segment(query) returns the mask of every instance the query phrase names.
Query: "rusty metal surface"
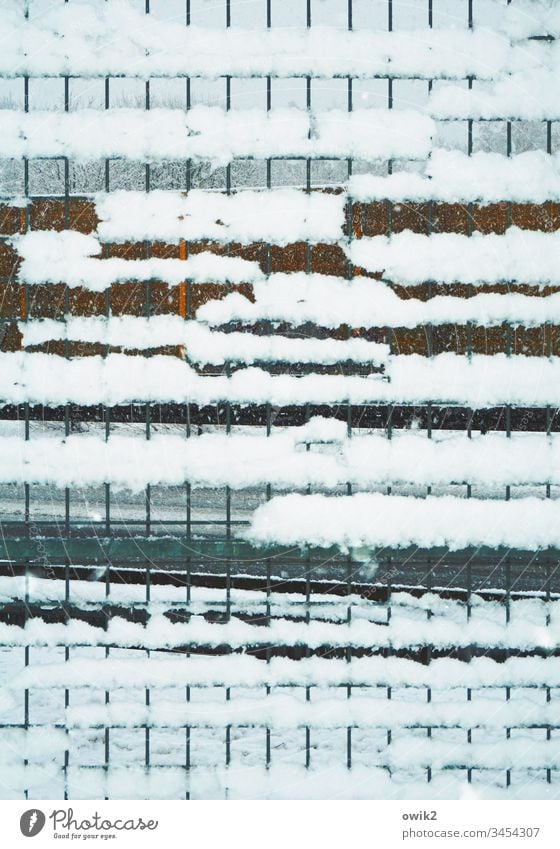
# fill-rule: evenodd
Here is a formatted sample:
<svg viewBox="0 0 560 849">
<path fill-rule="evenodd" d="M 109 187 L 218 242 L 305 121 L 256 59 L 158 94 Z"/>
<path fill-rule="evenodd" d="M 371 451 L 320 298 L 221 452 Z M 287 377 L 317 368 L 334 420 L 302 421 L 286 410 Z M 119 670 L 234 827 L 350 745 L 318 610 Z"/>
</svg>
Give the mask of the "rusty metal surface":
<svg viewBox="0 0 560 849">
<path fill-rule="evenodd" d="M 114 283 L 107 292 L 95 293 L 79 287 L 65 289 L 63 284 L 23 287 L 16 282 L 20 259 L 9 238 L 25 231 L 74 229 L 82 233 L 94 233 L 99 223 L 93 200 L 37 198 L 30 202 L 26 210 L 0 203 L 0 316 L 7 324 L 0 346 L 3 351 L 20 351 L 22 337 L 15 322 L 26 317 L 62 319 L 65 314 L 76 316 L 105 316 L 108 308 L 113 315 L 176 314 L 193 317 L 201 305 L 236 291 L 252 299 L 251 284 L 229 285 L 218 283 L 169 285 L 159 281 Z M 537 204 L 494 203 L 488 204 L 353 202 L 350 212 L 353 238 L 359 238 L 411 230 L 423 234 L 450 232 L 462 234 L 472 232 L 503 234 L 509 225 L 531 230 L 550 231 L 560 228 L 560 204 L 549 202 Z M 375 279 L 380 276 L 349 265 L 342 248 L 337 245 L 297 242 L 286 246 L 231 243 L 227 245 L 200 240 L 177 244 L 133 242 L 103 244 L 103 256 L 137 260 L 149 257 L 186 259 L 203 251 L 238 257 L 258 263 L 265 273 L 310 272 L 343 277 L 362 276 Z M 560 354 L 560 328 L 556 327 L 472 327 L 469 332 L 472 352 L 487 354 L 504 352 L 537 356 Z M 418 326 L 414 328 L 393 328 L 390 336 L 394 353 L 427 356 L 449 351 L 464 353 L 468 350 L 467 329 L 464 325 Z M 426 300 L 437 295 L 472 296 L 472 287 L 459 283 L 451 285 L 425 284 L 404 287 L 396 282 L 389 284 L 400 298 Z M 512 291 L 541 298 L 559 291 L 560 287 L 535 287 L 517 283 L 481 285 L 475 291 L 501 293 Z M 385 328 L 347 328 L 343 323 L 337 330 L 321 330 L 323 336 L 345 338 L 350 334 L 368 339 L 367 330 L 377 331 L 376 338 L 388 336 Z M 70 348 L 77 355 L 85 356 L 107 350 L 106 346 L 82 345 Z M 58 353 L 62 343 L 51 343 L 33 349 Z"/>
</svg>

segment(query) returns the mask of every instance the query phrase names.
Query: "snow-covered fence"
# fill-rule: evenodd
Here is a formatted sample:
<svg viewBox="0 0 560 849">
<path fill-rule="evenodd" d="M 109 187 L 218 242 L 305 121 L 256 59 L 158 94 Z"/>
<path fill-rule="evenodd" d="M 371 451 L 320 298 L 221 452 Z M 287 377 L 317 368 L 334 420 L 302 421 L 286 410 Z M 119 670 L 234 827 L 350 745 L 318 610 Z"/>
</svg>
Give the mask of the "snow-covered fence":
<svg viewBox="0 0 560 849">
<path fill-rule="evenodd" d="M 558 4 L 531 0 L 383 0 L 86 0 L 3 3 L 0 111 L 0 775 L 4 796 L 32 797 L 457 797 L 466 791 L 488 797 L 558 796 L 559 609 L 560 195 Z"/>
</svg>

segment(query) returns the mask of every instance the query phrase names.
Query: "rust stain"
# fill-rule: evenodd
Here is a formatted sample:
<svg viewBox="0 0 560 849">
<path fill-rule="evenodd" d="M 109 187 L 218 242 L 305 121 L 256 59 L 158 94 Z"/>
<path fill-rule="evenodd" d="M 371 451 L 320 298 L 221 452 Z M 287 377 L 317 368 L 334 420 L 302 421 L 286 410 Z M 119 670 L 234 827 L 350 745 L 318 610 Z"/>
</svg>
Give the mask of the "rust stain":
<svg viewBox="0 0 560 849">
<path fill-rule="evenodd" d="M 391 203 L 381 201 L 370 203 L 352 202 L 352 233 L 357 238 L 379 235 L 410 229 L 418 233 L 440 232 L 469 233 L 469 227 L 482 233 L 504 233 L 509 225 L 542 232 L 560 229 L 560 204 L 552 202 L 537 204 L 498 203 L 481 205 L 437 203 Z M 507 351 L 532 356 L 560 355 L 560 327 L 473 327 L 469 333 L 465 325 L 444 325 L 432 327 L 419 325 L 414 328 L 394 328 L 392 332 L 394 352 L 428 355 L 452 351 L 464 354 L 470 337 L 473 352 L 490 354 Z M 227 245 L 203 241 L 188 244 L 182 239 L 178 244 L 150 243 L 150 256 L 186 260 L 188 255 L 208 251 L 218 255 L 227 254 L 258 262 L 263 271 L 290 273 L 310 269 L 314 273 L 346 277 L 349 271 L 345 254 L 339 245 L 295 243 L 286 246 L 232 243 Z M 24 287 L 17 284 L 18 255 L 8 244 L 0 241 L 0 272 L 5 278 L 0 291 L 0 314 L 14 322 L 14 329 L 4 341 L 10 350 L 19 345 L 16 321 L 42 317 L 63 318 L 65 311 L 65 285 L 35 286 Z M 193 315 L 201 304 L 236 290 L 253 301 L 253 289 L 248 283 L 235 286 L 212 283 L 192 287 L 189 293 L 186 280 L 175 287 L 156 280 L 150 284 L 149 301 L 150 311 L 155 314 L 177 314 L 186 319 L 189 306 Z M 106 297 L 114 315 L 146 315 L 146 284 L 132 281 L 112 285 L 110 293 L 93 293 L 79 288 L 69 290 L 67 301 L 71 314 L 81 316 L 105 315 Z M 64 201 L 36 198 L 27 210 L 0 205 L 0 232 L 6 236 L 26 232 L 28 219 L 30 229 L 62 230 L 67 226 Z M 535 287 L 525 284 L 487 284 L 473 288 L 461 283 L 450 285 L 427 284 L 405 287 L 395 281 L 390 287 L 402 299 L 414 298 L 425 301 L 431 296 L 442 295 L 466 298 L 473 294 L 517 292 L 533 297 L 543 297 L 560 291 L 560 286 Z M 70 228 L 83 233 L 94 232 L 99 224 L 92 201 L 70 199 L 68 206 Z M 104 256 L 143 260 L 147 255 L 145 241 L 104 245 Z M 350 335 L 365 338 L 386 339 L 387 329 L 377 327 L 349 327 L 342 325 L 331 334 L 336 338 L 346 338 Z M 352 276 L 374 280 L 380 277 L 354 266 Z M 76 347 L 76 355 L 93 354 L 97 348 Z M 181 349 L 165 348 L 166 353 L 181 355 Z M 49 343 L 48 350 L 52 352 L 59 350 L 58 343 Z"/>
<path fill-rule="evenodd" d="M 21 320 L 26 320 L 26 306 L 25 287 L 20 285 L 19 290 L 19 308 L 20 314 L 19 316 Z M 25 209 L 21 208 L 19 212 L 19 217 L 20 233 L 25 235 L 26 229 L 26 220 Z"/>
<path fill-rule="evenodd" d="M 437 203 L 433 203 L 431 213 L 431 229 L 433 233 L 451 232 L 461 234 L 467 234 L 468 230 L 469 216 L 468 207 L 463 204 Z"/>
<path fill-rule="evenodd" d="M 348 268 L 348 261 L 344 252 L 338 245 L 320 244 L 311 245 L 310 258 L 310 268 L 311 272 L 328 275 L 346 277 Z"/>
<path fill-rule="evenodd" d="M 178 291 L 178 312 L 181 317 L 186 318 L 187 312 L 187 282 L 183 282 L 179 284 Z M 187 254 L 186 244 L 184 240 L 180 240 L 179 245 L 179 259 L 186 260 Z"/>
<path fill-rule="evenodd" d="M 431 215 L 430 203 L 413 203 L 399 202 L 390 205 L 390 226 L 393 233 L 397 233 L 408 230 L 421 234 L 428 234 L 430 229 Z"/>
</svg>

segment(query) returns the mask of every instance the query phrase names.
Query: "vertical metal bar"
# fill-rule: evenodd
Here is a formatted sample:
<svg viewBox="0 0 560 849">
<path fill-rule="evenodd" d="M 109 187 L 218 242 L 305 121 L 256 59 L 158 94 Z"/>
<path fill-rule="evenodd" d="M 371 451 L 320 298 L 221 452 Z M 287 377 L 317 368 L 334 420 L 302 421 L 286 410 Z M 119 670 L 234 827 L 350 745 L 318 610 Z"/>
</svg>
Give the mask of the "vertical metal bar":
<svg viewBox="0 0 560 849">
<path fill-rule="evenodd" d="M 505 564 L 506 574 L 505 612 L 505 616 L 506 624 L 509 624 L 511 617 L 511 563 L 509 555 L 507 555 Z"/>
<path fill-rule="evenodd" d="M 148 537 L 151 533 L 151 485 L 147 483 L 145 493 L 145 532 Z M 152 280 L 147 279 L 145 283 L 144 292 L 145 303 L 144 308 L 144 315 L 149 319 L 152 313 Z M 145 437 L 148 442 L 151 437 L 151 403 L 145 403 Z M 151 169 L 150 162 L 145 162 L 145 190 L 148 194 L 151 189 Z M 145 81 L 145 111 L 149 111 L 151 107 L 151 100 L 150 79 Z M 150 746 L 149 728 L 146 728 L 146 765 L 149 766 Z M 151 255 L 151 241 L 145 240 L 145 255 L 148 260 Z M 145 15 L 151 15 L 150 0 L 145 0 Z M 147 603 L 149 600 L 149 564 L 146 568 L 147 584 Z M 146 690 L 146 704 L 149 705 L 150 695 L 149 690 Z"/>
<path fill-rule="evenodd" d="M 187 76 L 185 82 L 186 89 L 185 92 L 185 103 L 187 112 L 191 109 L 191 80 L 189 76 Z M 186 187 L 187 193 L 191 188 L 191 181 L 192 177 L 191 173 L 192 161 L 190 158 L 186 162 Z M 188 28 L 191 24 L 191 4 L 190 0 L 185 0 L 185 23 Z"/>
<path fill-rule="evenodd" d="M 64 167 L 64 224 L 67 231 L 70 227 L 69 212 L 69 161 L 68 157 L 64 157 L 63 161 Z M 70 534 L 70 490 L 67 486 L 65 489 L 65 532 L 68 537 Z M 69 288 L 68 283 L 64 282 L 64 320 L 67 321 L 70 313 Z M 64 78 L 64 110 L 67 114 L 69 110 L 69 79 L 66 75 Z M 66 403 L 64 415 L 65 433 L 66 437 L 70 435 L 71 427 L 69 405 Z M 65 337 L 64 346 L 64 354 L 66 359 L 70 358 L 69 342 Z"/>
<path fill-rule="evenodd" d="M 431 593 L 432 587 L 432 575 L 431 558 L 428 554 L 427 563 L 428 569 L 425 582 L 428 593 Z M 432 651 L 431 644 L 426 645 L 426 662 L 429 666 L 432 658 Z M 427 703 L 431 703 L 432 699 L 432 690 L 429 685 L 426 689 L 426 695 Z M 431 782 L 432 778 L 432 771 L 431 766 L 427 766 L 427 783 Z M 433 614 L 429 606 L 426 610 L 426 616 L 428 623 L 431 619 Z M 427 739 L 431 739 L 432 735 L 432 729 L 429 725 L 426 729 L 426 733 Z"/>
<path fill-rule="evenodd" d="M 393 32 L 393 4 L 392 0 L 387 0 L 387 28 L 389 32 Z M 388 108 L 393 109 L 393 79 L 389 77 L 387 78 L 388 92 Z M 387 163 L 387 168 L 388 174 L 391 174 L 393 170 L 393 166 L 392 159 L 389 159 Z M 392 206 L 390 202 L 388 206 L 390 210 Z"/>
<path fill-rule="evenodd" d="M 148 537 L 151 533 L 151 485 L 148 483 L 145 490 L 145 532 Z M 145 438 L 147 442 L 151 439 L 151 405 L 149 402 L 145 404 Z"/>
<path fill-rule="evenodd" d="M 350 625 L 352 620 L 352 580 L 353 568 L 352 559 L 350 555 L 346 559 L 348 604 L 347 608 L 347 624 Z M 347 199 L 346 234 L 347 242 L 350 247 L 353 237 L 354 207 L 352 199 L 349 194 Z M 349 771 L 352 767 L 352 726 L 348 724 L 346 736 L 346 765 Z M 353 77 L 347 76 L 347 110 L 349 114 L 353 111 Z M 347 31 L 352 31 L 353 25 L 353 0 L 348 0 L 347 9 Z M 350 439 L 352 435 L 352 411 L 350 399 L 347 405 L 347 434 Z M 350 156 L 347 160 L 347 179 L 350 180 L 353 170 L 353 160 Z M 353 265 L 348 261 L 347 268 L 347 279 L 353 279 Z M 352 658 L 352 653 L 349 646 L 346 653 L 347 664 L 351 664 Z M 346 693 L 349 700 L 352 695 L 352 687 L 348 683 Z M 352 496 L 352 484 L 347 481 L 347 494 Z M 351 336 L 351 328 L 349 327 L 347 336 Z"/>
<path fill-rule="evenodd" d="M 352 560 L 350 554 L 346 560 L 347 580 L 347 594 L 348 600 L 346 621 L 349 626 L 352 621 L 352 605 L 351 601 L 352 587 Z M 346 765 L 348 769 L 352 769 L 352 726 L 348 724 L 346 739 Z M 347 664 L 351 664 L 352 660 L 352 652 L 350 646 L 347 646 L 346 655 L 346 660 Z M 346 689 L 347 700 L 352 697 L 352 685 L 348 683 Z"/>
<path fill-rule="evenodd" d="M 29 537 L 31 532 L 30 519 L 30 486 L 28 482 L 24 482 L 24 520 L 26 528 L 26 536 Z M 26 322 L 29 320 L 29 308 L 30 304 L 29 289 L 28 283 L 23 283 L 23 302 L 21 305 L 21 319 Z M 24 435 L 25 441 L 29 441 L 30 437 L 30 428 L 29 403 L 25 401 L 24 408 Z M 29 200 L 29 160 L 25 156 L 23 160 L 24 168 L 24 197 Z M 29 108 L 29 79 L 26 75 L 24 78 L 24 112 L 28 114 Z M 23 224 L 22 230 L 25 235 L 29 230 L 29 205 L 27 202 L 24 209 Z M 24 15 L 27 20 L 29 13 L 28 3 L 26 3 Z M 28 691 L 26 691 L 28 699 Z"/>
<path fill-rule="evenodd" d="M 186 480 L 185 485 L 186 509 L 186 538 L 189 543 L 192 538 L 192 487 L 190 482 Z M 192 281 L 188 278 L 183 285 L 185 290 L 185 319 L 191 320 L 192 316 Z M 190 402 L 186 401 L 184 406 L 185 412 L 185 434 L 187 439 L 191 437 L 191 417 Z M 186 87 L 185 94 L 185 105 L 187 113 L 191 108 L 191 79 L 187 75 L 185 83 Z M 192 161 L 189 157 L 186 162 L 186 189 L 188 193 L 191 189 L 192 177 Z M 191 0 L 185 0 L 185 27 L 191 27 Z M 186 743 L 188 754 L 186 761 L 186 768 L 190 770 L 190 728 L 186 729 Z M 187 582 L 187 603 L 190 603 L 190 580 Z M 185 242 L 185 259 L 188 255 L 190 248 L 189 242 Z M 190 557 L 187 557 L 187 568 L 190 579 Z M 187 688 L 188 694 L 188 701 L 190 698 L 190 688 Z M 189 790 L 187 797 L 191 796 Z"/>
<path fill-rule="evenodd" d="M 231 725 L 228 724 L 226 727 L 226 738 L 225 740 L 226 756 L 225 758 L 226 766 L 229 766 L 231 762 Z M 229 702 L 231 697 L 231 692 L 229 687 L 226 687 L 225 694 L 226 702 Z"/>
<path fill-rule="evenodd" d="M 467 566 L 467 601 L 466 605 L 467 621 L 470 620 L 472 613 L 472 564 L 469 559 Z"/>
<path fill-rule="evenodd" d="M 148 771 L 150 767 L 151 757 L 150 724 L 149 720 L 145 726 L 145 739 L 144 743 L 145 757 L 145 766 Z M 151 582 L 150 565 L 146 563 L 146 583 L 145 587 L 146 591 L 145 600 L 146 611 L 148 611 L 151 599 Z M 145 703 L 147 710 L 148 719 L 150 711 L 151 695 L 149 687 L 145 687 Z M 146 652 L 146 656 L 149 661 L 151 655 L 149 648 Z"/>
<path fill-rule="evenodd" d="M 467 743 L 472 745 L 472 729 L 468 727 L 467 732 Z M 469 784 L 472 783 L 472 768 L 469 767 L 467 770 L 467 780 Z M 471 688 L 467 688 L 467 700 L 469 703 L 472 699 L 472 692 Z"/>
<path fill-rule="evenodd" d="M 192 777 L 190 773 L 191 767 L 191 736 L 192 730 L 190 725 L 185 726 L 185 767 L 188 778 L 188 789 L 186 792 L 186 798 L 190 800 L 191 794 L 191 779 Z M 186 686 L 185 694 L 186 702 L 189 703 L 191 699 L 191 689 L 189 685 Z M 189 655 L 187 654 L 184 656 L 188 659 Z"/>
<path fill-rule="evenodd" d="M 306 625 L 310 625 L 310 597 L 311 593 L 310 576 L 311 569 L 310 556 L 310 551 L 308 546 L 305 567 L 305 621 Z M 311 736 L 310 726 L 305 726 L 305 765 L 308 769 L 310 765 Z M 311 698 L 311 688 L 308 684 L 305 688 L 305 694 L 306 702 L 310 702 Z M 306 643 L 305 654 L 306 658 L 310 656 L 309 646 Z M 306 421 L 309 419 L 306 414 Z"/>
<path fill-rule="evenodd" d="M 506 771 L 506 787 L 509 787 L 511 783 L 511 769 L 507 768 Z M 507 685 L 505 689 L 506 697 L 506 701 L 509 702 L 511 697 L 511 688 Z M 511 737 L 511 728 L 507 726 L 506 731 L 506 740 L 509 740 Z"/>
<path fill-rule="evenodd" d="M 392 698 L 392 690 L 391 686 L 387 686 L 386 691 L 386 697 L 389 702 Z M 392 740 L 392 732 L 391 728 L 387 728 L 387 745 L 390 745 Z"/>
<path fill-rule="evenodd" d="M 110 727 L 106 726 L 104 730 L 104 769 L 107 776 L 110 766 Z M 106 572 L 106 597 L 108 600 L 110 594 L 109 577 L 109 565 L 107 565 Z M 105 705 L 109 705 L 110 701 L 110 691 L 106 690 L 104 695 Z M 107 662 L 109 660 L 110 652 L 109 647 L 105 647 L 105 658 Z M 108 626 L 109 619 L 107 616 L 106 627 Z"/>
<path fill-rule="evenodd" d="M 226 514 L 225 519 L 226 535 L 226 539 L 231 539 L 231 502 L 232 496 L 230 487 L 226 486 L 225 490 L 226 502 Z M 231 111 L 231 76 L 226 76 L 225 80 L 226 86 L 226 112 Z M 227 561 L 228 584 L 226 601 L 227 617 L 229 620 L 231 599 L 229 585 L 231 576 L 230 572 L 231 564 Z M 231 428 L 231 405 L 228 399 L 225 403 L 226 425 L 226 431 L 229 435 Z M 231 176 L 231 162 L 226 167 L 226 192 L 228 196 L 231 192 L 232 187 Z M 230 0 L 226 0 L 225 4 L 226 24 L 226 28 L 231 28 L 231 5 Z M 229 362 L 226 362 L 225 369 L 227 377 L 230 377 L 230 367 Z M 230 245 L 228 245 L 228 254 L 230 250 Z"/>
<path fill-rule="evenodd" d="M 511 356 L 512 340 L 512 329 L 510 321 L 508 319 L 505 323 L 505 351 L 508 358 Z M 506 152 L 508 159 L 512 155 L 512 122 L 508 120 L 506 126 Z M 511 438 L 511 405 L 507 404 L 505 408 L 506 426 L 506 437 Z M 512 221 L 512 206 L 509 200 L 506 207 L 506 228 L 511 227 Z M 505 495 L 505 501 L 509 500 L 511 495 L 511 486 L 506 484 Z M 509 604 L 507 604 L 507 612 L 509 622 Z"/>
<path fill-rule="evenodd" d="M 64 221 L 65 229 L 70 229 L 69 199 L 70 190 L 69 179 L 69 158 L 65 156 L 63 160 L 64 168 Z M 65 486 L 65 536 L 70 537 L 70 488 Z M 65 559 L 65 603 L 68 607 L 70 600 L 70 561 Z M 64 798 L 68 799 L 68 780 L 69 750 L 67 745 L 64 754 Z M 64 321 L 68 321 L 70 310 L 69 286 L 65 280 L 64 285 Z M 64 112 L 69 113 L 69 77 L 64 75 Z M 69 405 L 65 404 L 64 416 L 65 436 L 69 436 L 71 430 L 70 411 Z M 65 713 L 68 709 L 70 704 L 70 689 L 64 688 Z M 70 359 L 69 341 L 65 338 L 64 345 L 64 354 L 66 359 Z M 70 647 L 65 644 L 65 662 L 70 660 Z M 65 620 L 69 620 L 68 613 Z"/>
<path fill-rule="evenodd" d="M 145 493 L 145 532 L 148 537 L 151 532 L 151 487 L 148 482 Z M 145 287 L 145 304 L 144 311 L 147 318 L 151 317 L 152 305 L 152 280 L 146 280 Z M 145 728 L 145 769 L 150 770 L 151 753 L 150 726 L 148 723 Z M 151 406 L 148 402 L 145 406 L 145 437 L 148 442 L 151 437 Z M 150 573 L 150 565 L 146 563 L 146 605 L 148 609 L 151 594 Z M 150 162 L 145 162 L 145 191 L 150 193 L 151 185 L 151 169 Z M 151 100 L 150 81 L 148 78 L 145 82 L 145 110 L 149 111 L 151 107 Z M 145 700 L 146 708 L 150 707 L 151 696 L 150 689 L 145 688 Z M 145 249 L 146 260 L 151 257 L 151 246 L 150 241 L 146 239 Z M 145 15 L 150 15 L 150 0 L 145 0 Z M 148 660 L 151 656 L 148 649 L 146 653 Z"/>
<path fill-rule="evenodd" d="M 151 758 L 150 733 L 150 725 L 147 723 L 145 727 L 145 743 L 144 747 L 145 753 L 145 766 L 149 771 Z M 150 698 L 151 696 L 149 688 L 145 688 L 145 703 L 148 710 L 150 706 Z M 150 651 L 148 649 L 146 653 L 148 660 L 150 657 Z"/>
<path fill-rule="evenodd" d="M 145 110 L 150 111 L 150 81 L 149 79 L 145 81 Z M 147 161 L 145 164 L 145 186 L 146 192 L 150 191 L 151 176 L 150 171 L 150 165 Z M 145 14 L 150 15 L 150 0 L 145 0 Z"/>
<path fill-rule="evenodd" d="M 26 687 L 24 691 L 24 727 L 27 732 L 29 727 L 30 709 L 30 690 Z M 24 646 L 24 666 L 27 668 L 30 664 L 30 646 Z M 27 623 L 28 617 L 28 586 L 27 573 L 26 575 L 26 601 L 24 615 L 24 622 Z M 24 757 L 23 762 L 26 774 L 27 773 L 28 759 Z M 24 797 L 27 799 L 29 795 L 28 787 L 24 787 Z M 27 571 L 27 562 L 26 564 L 26 573 Z"/>
<path fill-rule="evenodd" d="M 550 767 L 547 767 L 546 772 L 546 779 L 548 784 L 552 783 L 551 782 L 552 776 L 552 771 Z M 546 739 L 548 743 L 552 739 L 551 728 L 550 723 L 546 729 Z M 551 689 L 548 685 L 546 688 L 546 701 L 548 705 L 551 701 Z"/>
<path fill-rule="evenodd" d="M 110 512 L 111 504 L 111 498 L 110 483 L 104 483 L 105 495 L 105 531 L 108 537 L 111 532 L 111 516 Z M 110 408 L 105 406 L 104 411 L 105 437 L 105 442 L 108 442 L 110 437 Z"/>
<path fill-rule="evenodd" d="M 111 532 L 111 486 L 109 482 L 104 483 L 105 495 L 105 531 L 108 537 Z M 111 311 L 111 286 L 105 290 L 104 297 L 104 312 L 106 320 L 110 319 Z M 110 435 L 110 407 L 102 407 L 102 415 L 104 416 L 105 428 L 105 441 L 108 442 Z M 104 164 L 104 189 L 107 194 L 110 190 L 110 160 L 106 158 Z M 110 78 L 106 77 L 104 81 L 104 106 L 105 110 L 110 110 Z M 109 256 L 109 245 L 104 247 L 104 256 Z M 109 344 L 105 348 L 103 356 L 107 357 L 109 353 Z"/>
</svg>

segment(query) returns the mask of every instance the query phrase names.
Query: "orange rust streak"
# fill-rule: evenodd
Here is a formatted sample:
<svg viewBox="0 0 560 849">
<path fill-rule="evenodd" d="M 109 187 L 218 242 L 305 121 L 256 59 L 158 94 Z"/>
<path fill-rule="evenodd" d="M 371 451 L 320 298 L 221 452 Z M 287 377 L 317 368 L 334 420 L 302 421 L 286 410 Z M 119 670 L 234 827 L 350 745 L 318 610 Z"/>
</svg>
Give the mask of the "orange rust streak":
<svg viewBox="0 0 560 849">
<path fill-rule="evenodd" d="M 179 284 L 178 301 L 179 313 L 184 319 L 186 316 L 187 299 L 186 296 L 186 283 L 184 282 Z M 179 259 L 185 260 L 187 254 L 185 241 L 182 239 L 179 243 Z"/>
<path fill-rule="evenodd" d="M 20 318 L 25 321 L 26 318 L 26 305 L 25 290 L 23 286 L 20 286 L 19 300 L 20 314 Z M 26 231 L 26 224 L 25 209 L 21 207 L 20 212 L 20 231 L 23 235 Z"/>
<path fill-rule="evenodd" d="M 186 282 L 179 283 L 178 296 L 178 309 L 180 317 L 186 318 L 187 307 L 186 288 Z M 179 241 L 179 259 L 185 260 L 187 255 L 186 244 L 184 240 Z"/>
</svg>

